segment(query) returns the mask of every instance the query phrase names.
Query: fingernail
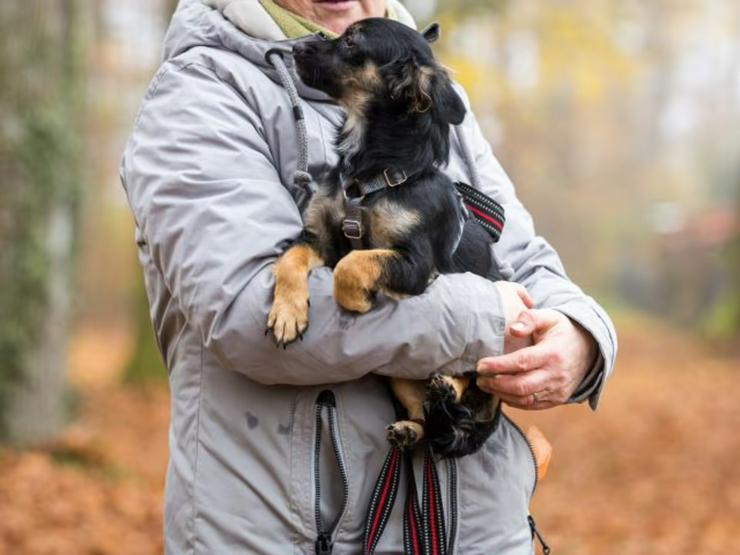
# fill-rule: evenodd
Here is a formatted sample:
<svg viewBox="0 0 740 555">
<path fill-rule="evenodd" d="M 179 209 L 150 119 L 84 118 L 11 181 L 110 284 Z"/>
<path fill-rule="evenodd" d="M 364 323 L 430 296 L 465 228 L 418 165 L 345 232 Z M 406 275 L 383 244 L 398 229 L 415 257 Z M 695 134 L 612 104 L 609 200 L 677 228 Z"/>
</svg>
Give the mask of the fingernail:
<svg viewBox="0 0 740 555">
<path fill-rule="evenodd" d="M 510 328 L 516 331 L 522 332 L 526 330 L 526 327 L 524 323 L 518 322 L 514 322 L 516 323 L 511 324 Z"/>
</svg>

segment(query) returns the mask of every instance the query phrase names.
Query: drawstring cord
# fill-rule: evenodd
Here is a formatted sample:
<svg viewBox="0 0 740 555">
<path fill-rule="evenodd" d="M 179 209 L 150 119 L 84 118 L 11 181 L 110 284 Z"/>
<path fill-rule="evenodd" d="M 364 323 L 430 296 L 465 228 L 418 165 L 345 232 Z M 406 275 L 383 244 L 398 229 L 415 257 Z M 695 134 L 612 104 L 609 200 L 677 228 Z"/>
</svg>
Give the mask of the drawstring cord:
<svg viewBox="0 0 740 555">
<path fill-rule="evenodd" d="M 303 110 L 295 81 L 283 58 L 284 51 L 279 49 L 270 49 L 266 55 L 266 59 L 277 71 L 278 77 L 289 98 L 294 117 L 297 143 L 297 166 L 294 174 L 293 195 L 300 210 L 303 211 L 313 193 L 312 177 L 308 171 L 308 143 L 307 128 Z"/>
</svg>

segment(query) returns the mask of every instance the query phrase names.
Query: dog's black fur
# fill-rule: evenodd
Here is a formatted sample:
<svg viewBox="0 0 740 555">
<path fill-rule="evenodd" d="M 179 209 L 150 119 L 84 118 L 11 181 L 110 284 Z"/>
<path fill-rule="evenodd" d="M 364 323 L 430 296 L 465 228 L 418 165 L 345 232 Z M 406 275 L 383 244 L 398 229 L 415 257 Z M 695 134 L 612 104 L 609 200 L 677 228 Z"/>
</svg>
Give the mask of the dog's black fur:
<svg viewBox="0 0 740 555">
<path fill-rule="evenodd" d="M 496 271 L 491 253 L 491 236 L 472 219 L 461 225 L 463 208 L 453 182 L 439 170 L 449 159 L 451 125 L 461 124 L 467 112 L 447 73 L 434 58 L 429 44 L 439 36 L 436 25 L 421 34 L 402 24 L 386 19 L 368 19 L 354 24 L 335 41 L 317 37 L 297 44 L 293 51 L 297 70 L 304 83 L 326 93 L 346 109 L 347 114 L 335 141 L 341 159 L 320 184 L 305 213 L 305 231 L 276 265 L 276 297 L 268 324 L 279 343 L 288 343 L 301 335 L 307 325 L 307 290 L 302 282 L 312 267 L 323 264 L 335 268 L 335 295 L 341 306 L 360 313 L 370 309 L 374 293 L 382 292 L 392 297 L 421 294 L 437 273 L 473 272 L 492 279 Z M 394 391 L 408 410 L 410 419 L 389 427 L 389 440 L 408 448 L 425 436 L 437 453 L 456 457 L 475 452 L 493 431 L 498 420 L 499 401 L 476 387 L 474 378 L 434 377 L 419 395 L 417 386 L 391 381 Z M 363 250 L 355 252 L 341 228 L 345 208 L 344 187 L 348 183 L 370 181 L 389 169 L 407 174 L 405 183 L 374 192 L 363 200 Z"/>
</svg>

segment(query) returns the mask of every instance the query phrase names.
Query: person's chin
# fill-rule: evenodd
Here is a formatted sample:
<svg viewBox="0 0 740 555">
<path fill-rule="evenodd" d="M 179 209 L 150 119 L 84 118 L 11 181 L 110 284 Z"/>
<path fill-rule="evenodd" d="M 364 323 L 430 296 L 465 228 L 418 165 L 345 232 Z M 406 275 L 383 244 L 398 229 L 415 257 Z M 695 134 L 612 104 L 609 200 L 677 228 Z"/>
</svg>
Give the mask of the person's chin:
<svg viewBox="0 0 740 555">
<path fill-rule="evenodd" d="M 360 13 L 362 10 L 362 6 L 360 0 L 319 0 L 315 2 L 315 6 L 320 10 L 328 14 L 333 14 L 339 16 L 349 16 L 353 13 Z"/>
<path fill-rule="evenodd" d="M 343 33 L 346 28 L 354 22 L 367 17 L 362 8 L 362 3 L 358 0 L 322 0 L 315 3 L 315 10 L 320 19 L 320 23 L 334 32 L 339 34 Z"/>
</svg>

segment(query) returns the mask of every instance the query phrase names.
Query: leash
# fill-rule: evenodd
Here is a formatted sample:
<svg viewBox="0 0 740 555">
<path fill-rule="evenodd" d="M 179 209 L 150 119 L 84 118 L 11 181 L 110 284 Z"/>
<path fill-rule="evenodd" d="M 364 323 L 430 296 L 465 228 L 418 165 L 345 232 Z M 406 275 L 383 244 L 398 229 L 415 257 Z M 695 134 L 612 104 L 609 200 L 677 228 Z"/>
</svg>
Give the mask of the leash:
<svg viewBox="0 0 740 555">
<path fill-rule="evenodd" d="M 424 457 L 423 470 L 422 505 L 419 505 L 412 453 L 404 452 L 397 446 L 393 446 L 389 451 L 374 488 L 366 521 L 363 545 L 363 555 L 374 554 L 394 506 L 404 466 L 406 467 L 407 483 L 407 494 L 404 506 L 403 525 L 404 555 L 447 555 L 447 536 L 439 477 L 430 446 L 426 446 Z"/>
</svg>

